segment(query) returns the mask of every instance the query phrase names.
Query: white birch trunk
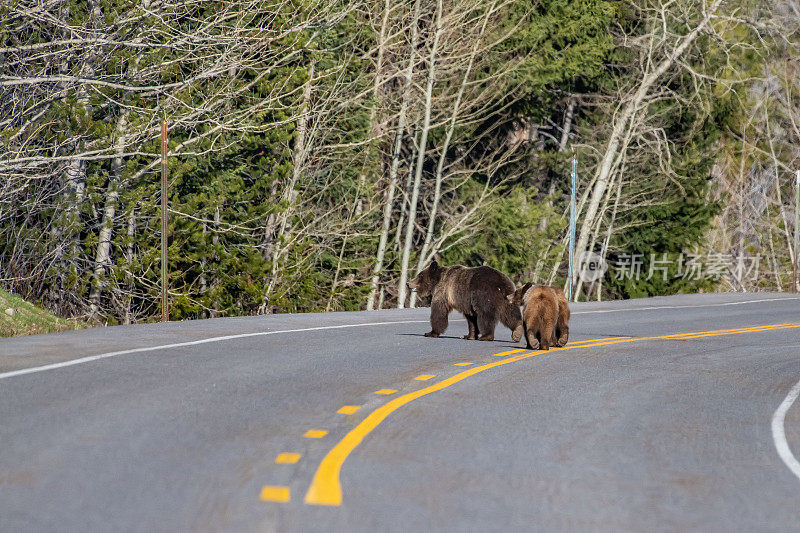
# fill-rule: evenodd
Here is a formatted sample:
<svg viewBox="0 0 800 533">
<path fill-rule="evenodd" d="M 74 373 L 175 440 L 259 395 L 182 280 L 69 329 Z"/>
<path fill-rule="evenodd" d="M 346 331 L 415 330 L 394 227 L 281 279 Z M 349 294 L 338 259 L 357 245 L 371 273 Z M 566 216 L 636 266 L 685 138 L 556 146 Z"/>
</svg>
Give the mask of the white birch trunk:
<svg viewBox="0 0 800 533">
<path fill-rule="evenodd" d="M 94 259 L 93 285 L 89 297 L 91 318 L 98 320 L 99 306 L 102 290 L 105 284 L 105 270 L 111 265 L 110 252 L 114 222 L 119 194 L 119 182 L 121 175 L 123 161 L 122 156 L 125 146 L 127 135 L 126 133 L 128 110 L 124 109 L 121 113 L 117 126 L 117 139 L 116 156 L 112 161 L 112 170 L 108 185 L 100 232 L 98 236 L 98 243 Z"/>
<path fill-rule="evenodd" d="M 409 209 L 401 260 L 401 270 L 398 291 L 398 308 L 404 308 L 407 291 L 408 270 L 418 198 L 421 179 L 426 150 L 427 137 L 430 127 L 433 89 L 435 77 L 435 62 L 442 30 L 442 0 L 438 0 L 437 7 L 436 29 L 429 58 L 428 76 L 425 97 L 424 120 L 419 142 L 413 189 Z"/>
<path fill-rule="evenodd" d="M 297 123 L 297 133 L 292 156 L 293 162 L 292 175 L 289 185 L 284 192 L 284 198 L 289 202 L 286 210 L 282 213 L 278 232 L 273 244 L 272 265 L 270 278 L 257 314 L 265 314 L 269 306 L 269 299 L 277 282 L 281 255 L 286 251 L 287 247 L 283 245 L 283 238 L 287 231 L 288 221 L 294 210 L 294 206 L 297 195 L 295 189 L 307 157 L 308 149 L 306 141 L 306 136 L 308 129 L 308 120 L 310 100 L 315 69 L 315 64 L 313 59 L 309 67 L 308 78 L 304 87 L 302 104 Z"/>
<path fill-rule="evenodd" d="M 376 296 L 382 271 L 391 223 L 391 216 L 393 207 L 403 136 L 406 126 L 408 105 L 410 101 L 414 66 L 416 61 L 416 50 L 418 42 L 418 22 L 421 2 L 417 0 L 412 23 L 412 44 L 405 75 L 405 87 L 399 115 L 397 129 L 389 175 L 388 185 L 384 207 L 380 239 L 376 255 L 376 261 L 372 271 L 371 290 L 367 303 L 367 310 L 373 310 Z M 381 37 L 383 40 L 388 17 L 390 2 L 387 0 L 385 5 L 384 18 L 382 24 Z M 384 44 L 381 40 L 379 51 L 378 73 L 376 75 L 376 91 L 379 85 L 380 71 Z"/>
<path fill-rule="evenodd" d="M 767 138 L 769 142 L 771 158 L 773 159 L 774 171 L 774 179 L 777 203 L 780 215 L 783 222 L 784 235 L 791 264 L 796 264 L 795 253 L 792 237 L 789 232 L 789 221 L 783 205 L 780 180 L 778 171 L 779 165 L 778 159 L 774 147 L 767 106 L 765 106 L 765 119 L 767 134 Z M 779 285 L 779 290 L 782 290 L 781 285 Z"/>
<path fill-rule="evenodd" d="M 463 97 L 474 63 L 480 45 L 490 16 L 493 12 L 497 2 L 493 2 L 487 10 L 481 29 L 471 51 L 466 70 L 462 79 L 453 108 L 449 125 L 436 168 L 434 198 L 432 204 L 425 239 L 417 263 L 415 274 L 419 274 L 432 257 L 437 251 L 432 245 L 438 207 L 441 197 L 441 190 L 443 179 L 443 172 L 448 150 L 453 136 Z M 415 307 L 417 293 L 411 293 L 410 308 Z"/>
<path fill-rule="evenodd" d="M 131 209 L 128 219 L 127 229 L 128 243 L 126 248 L 125 257 L 127 265 L 126 280 L 128 287 L 128 291 L 132 290 L 134 279 L 131 270 L 131 264 L 133 263 L 134 253 L 135 220 L 135 209 Z M 132 310 L 131 312 L 132 299 L 130 291 L 125 298 L 125 306 L 123 323 L 127 325 L 132 323 Z"/>
<path fill-rule="evenodd" d="M 611 217 L 604 242 L 601 248 L 601 260 L 605 262 L 611 237 L 613 233 L 613 229 L 618 211 L 618 206 L 620 201 L 623 182 L 624 170 L 621 173 L 617 187 L 616 197 Z M 597 290 L 597 301 L 601 301 L 601 296 L 603 281 L 603 277 L 601 276 L 598 281 Z"/>
</svg>

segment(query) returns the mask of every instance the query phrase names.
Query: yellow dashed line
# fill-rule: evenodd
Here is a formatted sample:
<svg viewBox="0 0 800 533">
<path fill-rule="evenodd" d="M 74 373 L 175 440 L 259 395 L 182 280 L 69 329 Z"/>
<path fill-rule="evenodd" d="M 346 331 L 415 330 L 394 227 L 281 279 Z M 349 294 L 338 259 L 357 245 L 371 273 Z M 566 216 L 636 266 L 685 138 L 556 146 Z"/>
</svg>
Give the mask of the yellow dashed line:
<svg viewBox="0 0 800 533">
<path fill-rule="evenodd" d="M 388 395 L 393 394 L 397 392 L 397 390 L 391 389 L 381 389 L 376 391 L 375 390 L 375 394 L 384 395 Z"/>
<path fill-rule="evenodd" d="M 301 454 L 297 453 L 291 453 L 285 452 L 280 454 L 276 457 L 275 462 L 277 464 L 292 464 L 297 463 L 301 456 Z"/>
<path fill-rule="evenodd" d="M 435 375 L 423 374 L 424 375 L 420 375 L 414 378 L 414 380 L 421 381 L 425 381 L 435 377 Z"/>
<path fill-rule="evenodd" d="M 463 362 L 459 363 L 455 363 L 454 366 L 468 366 L 474 364 L 471 362 Z"/>
<path fill-rule="evenodd" d="M 345 405 L 336 412 L 340 414 L 344 414 L 348 415 L 353 414 L 359 410 L 361 406 Z"/>
<path fill-rule="evenodd" d="M 289 487 L 277 486 L 264 486 L 261 491 L 260 498 L 262 501 L 281 502 L 288 502 L 290 499 L 290 491 Z"/>
<path fill-rule="evenodd" d="M 311 429 L 306 432 L 303 436 L 307 438 L 321 438 L 325 436 L 328 432 L 325 430 L 321 430 Z"/>
</svg>

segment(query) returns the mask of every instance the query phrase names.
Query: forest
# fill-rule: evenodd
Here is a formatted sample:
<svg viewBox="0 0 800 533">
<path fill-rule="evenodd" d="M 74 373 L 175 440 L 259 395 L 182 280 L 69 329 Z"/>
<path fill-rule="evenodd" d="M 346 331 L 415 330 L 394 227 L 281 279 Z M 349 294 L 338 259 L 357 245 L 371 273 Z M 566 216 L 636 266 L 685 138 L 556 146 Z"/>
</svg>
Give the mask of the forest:
<svg viewBox="0 0 800 533">
<path fill-rule="evenodd" d="M 0 3 L 0 286 L 59 315 L 104 324 L 126 324 L 158 319 L 161 314 L 161 121 L 168 125 L 168 278 L 170 318 L 181 319 L 275 313 L 372 309 L 426 305 L 407 290 L 407 282 L 436 255 L 444 264 L 491 265 L 521 282 L 566 285 L 571 165 L 577 163 L 577 252 L 590 251 L 609 268 L 593 279 L 573 279 L 576 302 L 705 291 L 796 291 L 796 183 L 800 152 L 800 1 L 790 0 L 6 0 Z"/>
</svg>

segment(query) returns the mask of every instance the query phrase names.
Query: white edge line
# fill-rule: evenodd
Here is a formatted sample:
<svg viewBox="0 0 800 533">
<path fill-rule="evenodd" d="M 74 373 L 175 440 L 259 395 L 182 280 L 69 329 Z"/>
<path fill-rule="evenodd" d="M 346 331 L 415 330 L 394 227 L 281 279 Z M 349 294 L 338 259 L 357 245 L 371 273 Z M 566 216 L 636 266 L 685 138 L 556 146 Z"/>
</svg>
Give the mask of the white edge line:
<svg viewBox="0 0 800 533">
<path fill-rule="evenodd" d="M 192 341 L 109 352 L 56 363 L 32 367 L 4 373 L 0 373 L 0 379 L 24 375 L 47 370 L 51 370 L 99 360 L 127 354 L 161 350 L 196 345 L 250 337 L 263 336 L 284 333 L 289 333 L 333 329 L 409 323 L 427 323 L 429 320 L 408 320 L 404 321 L 398 321 L 376 322 L 330 326 L 324 326 L 294 329 L 259 332 L 214 337 Z"/>
<path fill-rule="evenodd" d="M 784 426 L 785 416 L 788 411 L 800 394 L 800 380 L 790 391 L 773 415 L 771 425 L 773 440 L 779 456 L 793 474 L 800 479 L 800 463 L 793 455 L 786 439 Z"/>
<path fill-rule="evenodd" d="M 615 309 L 591 311 L 578 311 L 572 312 L 573 315 L 582 314 L 610 313 L 619 312 L 629 312 L 668 309 L 674 309 L 693 308 L 714 307 L 740 305 L 755 303 L 778 301 L 800 300 L 798 297 L 788 297 L 786 298 L 777 298 L 753 300 L 738 302 L 732 302 L 713 304 L 687 305 L 683 306 L 656 306 L 636 308 L 626 309 Z"/>
<path fill-rule="evenodd" d="M 261 332 L 215 337 L 193 341 L 103 353 L 62 362 L 28 368 L 4 373 L 0 373 L 0 379 L 9 378 L 47 370 L 51 370 L 75 365 L 127 354 L 137 353 L 210 343 L 249 337 L 286 333 L 332 329 L 337 329 L 378 325 L 384 325 L 410 323 L 425 323 L 429 320 L 408 320 L 400 321 L 378 322 L 317 327 Z M 586 314 L 645 311 L 649 310 L 706 307 L 714 307 L 774 301 L 796 300 L 800 298 L 790 297 L 788 298 L 776 298 L 714 304 L 708 304 L 681 306 L 657 306 L 629 309 L 618 309 L 591 311 L 575 311 L 572 315 Z"/>
</svg>

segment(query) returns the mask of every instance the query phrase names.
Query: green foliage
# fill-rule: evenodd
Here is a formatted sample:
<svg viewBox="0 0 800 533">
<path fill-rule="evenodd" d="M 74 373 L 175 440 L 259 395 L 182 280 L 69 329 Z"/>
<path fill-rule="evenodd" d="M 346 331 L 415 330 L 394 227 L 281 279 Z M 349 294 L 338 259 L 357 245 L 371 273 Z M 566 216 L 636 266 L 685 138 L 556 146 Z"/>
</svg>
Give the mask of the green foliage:
<svg viewBox="0 0 800 533">
<path fill-rule="evenodd" d="M 615 0 L 550 0 L 540 1 L 522 0 L 514 3 L 508 14 L 506 24 L 498 31 L 511 31 L 511 37 L 504 46 L 507 56 L 523 57 L 514 74 L 523 82 L 529 95 L 521 101 L 520 113 L 537 118 L 548 116 L 553 102 L 565 93 L 590 90 L 610 74 L 607 66 L 609 55 L 615 48 L 614 39 L 609 30 L 619 16 L 619 2 Z"/>
<path fill-rule="evenodd" d="M 479 223 L 474 237 L 461 242 L 441 254 L 445 264 L 458 263 L 470 266 L 487 265 L 509 274 L 516 282 L 521 283 L 534 280 L 542 281 L 541 270 L 544 265 L 550 266 L 561 251 L 554 245 L 565 228 L 565 222 L 553 208 L 540 201 L 536 190 L 519 187 L 513 187 L 493 202 L 482 209 L 478 217 Z M 545 219 L 548 223 L 545 229 L 540 226 Z"/>
<path fill-rule="evenodd" d="M 169 159 L 169 285 L 174 319 L 258 313 L 361 309 L 369 294 L 403 81 L 400 72 L 407 59 L 411 3 L 393 6 L 382 84 L 375 93 L 376 32 L 384 2 L 324 4 L 340 15 L 318 22 L 320 3 L 308 0 L 264 4 L 236 11 L 237 1 L 166 2 L 157 12 L 141 12 L 125 0 L 101 0 L 98 20 L 84 1 L 56 2 L 66 23 L 87 32 L 151 46 L 97 45 L 102 62 L 91 48 L 53 48 L 71 61 L 44 60 L 36 51 L 1 66 L 28 64 L 29 71 L 13 75 L 56 74 L 83 76 L 90 65 L 93 77 L 132 85 L 192 82 L 178 88 L 128 91 L 97 85 L 66 84 L 62 94 L 21 91 L 13 96 L 31 110 L 27 145 L 50 157 L 85 152 L 106 154 L 86 159 L 82 193 L 72 189 L 62 160 L 35 167 L 0 209 L 0 268 L 4 282 L 68 316 L 87 315 L 92 288 L 103 289 L 99 304 L 103 321 L 148 320 L 160 315 L 160 188 L 153 155 L 159 153 L 158 121 L 166 115 L 170 126 L 169 150 L 184 152 Z M 568 155 L 558 150 L 559 125 L 564 123 L 568 98 L 579 102 L 573 120 L 573 144 L 593 155 L 603 149 L 619 89 L 630 86 L 637 56 L 614 40 L 619 27 L 637 37 L 648 31 L 641 6 L 614 0 L 513 0 L 491 16 L 487 42 L 496 43 L 480 53 L 464 98 L 475 98 L 444 156 L 449 174 L 432 228 L 437 236 L 450 229 L 453 235 L 442 243 L 442 262 L 494 266 L 518 282 L 545 282 L 563 256 Z M 710 198 L 710 171 L 721 132 L 738 126 L 744 114 L 736 93 L 723 82 L 758 73 L 762 56 L 755 47 L 741 47 L 733 57 L 723 43 L 704 36 L 699 45 L 708 53 L 690 59 L 697 70 L 721 72 L 722 83 L 696 88 L 694 78 L 684 73 L 668 76 L 661 89 L 674 95 L 649 104 L 654 127 L 668 140 L 669 174 L 652 158 L 632 157 L 625 171 L 626 195 L 638 200 L 621 208 L 610 245 L 612 262 L 624 253 L 643 254 L 647 272 L 650 252 L 674 259 L 699 247 L 720 206 Z M 435 119 L 429 136 L 411 265 L 413 270 L 431 218 L 434 170 L 448 130 L 448 118 L 472 35 L 463 35 L 467 46 L 440 62 L 434 93 Z M 421 102 L 431 29 L 428 13 L 423 19 L 409 129 L 404 132 L 397 197 L 390 214 L 396 223 L 408 194 L 403 185 L 413 169 L 414 138 L 422 121 Z M 713 289 L 713 283 L 688 281 L 675 270 L 666 279 L 606 279 L 608 296 L 627 297 Z M 0 5 L 0 45 L 56 43 L 65 38 L 59 25 L 42 22 L 13 26 L 17 13 L 11 4 Z M 500 154 L 517 150 L 504 136 L 514 121 L 541 125 L 541 136 L 505 162 Z M 401 252 L 393 226 L 381 280 L 388 300 L 394 299 Z M 115 208 L 110 260 L 98 278 L 94 267 L 107 204 Z M 138 136 L 118 170 L 108 155 L 123 133 Z M 0 127 L 4 150 L 24 128 L 11 120 Z M 308 116 L 309 153 L 300 150 L 299 116 Z M 488 4 L 475 3 L 463 20 L 480 20 Z M 492 190 L 482 207 L 458 225 L 459 217 L 481 201 L 484 190 Z M 482 83 L 495 78 L 506 91 L 481 92 Z M 756 39 L 737 26 L 731 39 Z M 278 49 L 281 62 L 261 57 Z M 695 98 L 707 99 L 708 107 L 687 104 Z M 303 94 L 314 68 L 309 101 Z M 235 128 L 222 123 L 236 115 Z"/>
</svg>

